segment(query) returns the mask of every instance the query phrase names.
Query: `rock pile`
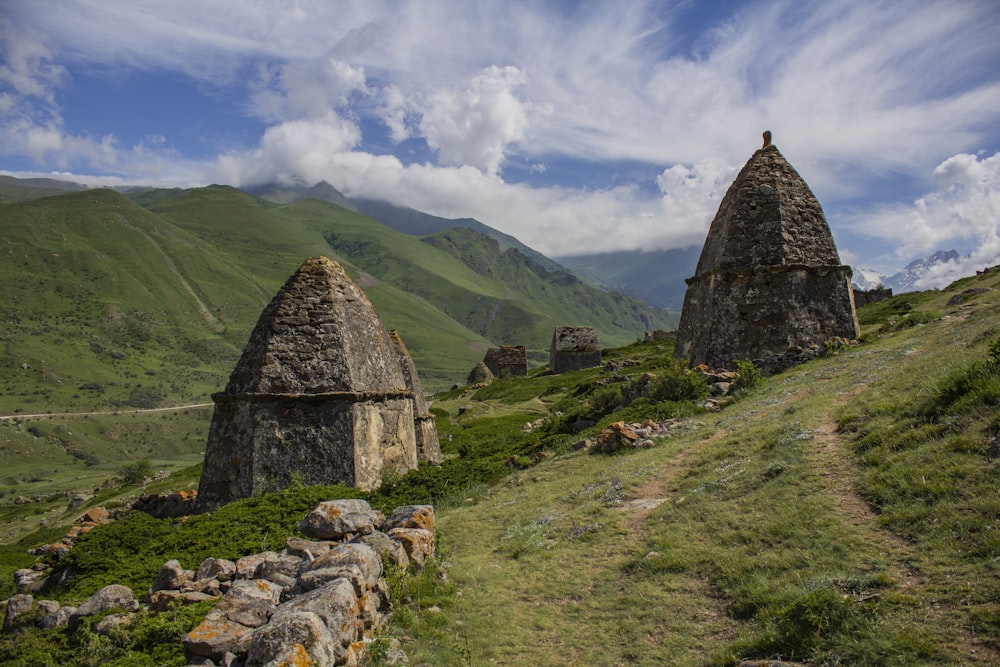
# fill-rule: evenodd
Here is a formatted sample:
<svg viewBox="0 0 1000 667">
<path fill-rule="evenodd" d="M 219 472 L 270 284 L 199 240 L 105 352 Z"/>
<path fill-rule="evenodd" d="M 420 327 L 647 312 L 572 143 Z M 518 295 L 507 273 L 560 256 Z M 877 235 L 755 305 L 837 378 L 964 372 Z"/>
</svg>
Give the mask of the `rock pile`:
<svg viewBox="0 0 1000 667">
<path fill-rule="evenodd" d="M 197 495 L 196 490 L 181 490 L 176 492 L 146 495 L 141 497 L 132 505 L 132 509 L 144 512 L 156 518 L 175 518 L 193 514 Z"/>
<path fill-rule="evenodd" d="M 612 453 L 624 449 L 630 449 L 651 447 L 655 444 L 651 438 L 667 435 L 673 430 L 682 427 L 684 423 L 679 419 L 673 418 L 659 421 L 649 420 L 642 422 L 627 423 L 622 421 L 612 423 L 599 434 L 592 445 L 592 450 L 604 453 Z"/>
<path fill-rule="evenodd" d="M 391 600 L 383 569 L 383 561 L 406 569 L 411 563 L 419 568 L 435 553 L 436 533 L 434 507 L 421 505 L 399 507 L 387 518 L 360 499 L 320 502 L 298 525 L 305 538 L 289 537 L 283 551 L 252 554 L 234 561 L 209 557 L 195 570 L 185 570 L 177 560 L 166 561 L 142 601 L 154 612 L 165 610 L 171 602 L 193 603 L 213 599 L 219 600 L 202 622 L 181 638 L 190 665 L 261 667 L 267 665 L 358 665 L 369 641 L 383 622 Z M 35 601 L 30 594 L 19 593 L 6 601 L 5 632 L 15 628 L 19 617 L 40 608 L 40 628 L 71 627 L 76 619 L 118 608 L 123 611 L 105 617 L 95 630 L 100 633 L 131 622 L 130 614 L 141 608 L 132 591 L 123 585 L 112 585 L 101 590 L 78 607 L 62 607 L 54 600 Z"/>
</svg>

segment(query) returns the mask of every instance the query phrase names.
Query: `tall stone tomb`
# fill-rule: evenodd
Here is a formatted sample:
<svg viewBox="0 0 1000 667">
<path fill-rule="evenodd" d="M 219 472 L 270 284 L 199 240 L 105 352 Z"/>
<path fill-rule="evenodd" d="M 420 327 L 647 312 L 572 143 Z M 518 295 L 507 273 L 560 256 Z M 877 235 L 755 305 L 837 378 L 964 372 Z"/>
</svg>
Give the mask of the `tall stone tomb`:
<svg viewBox="0 0 1000 667">
<path fill-rule="evenodd" d="M 736 360 L 751 359 L 766 372 L 777 372 L 821 349 L 834 337 L 853 339 L 860 335 L 850 283 L 852 268 L 841 263 L 822 208 L 806 183 L 772 143 L 767 131 L 764 146 L 752 155 L 725 195 L 712 222 L 694 276 L 689 279 L 677 334 L 676 355 L 694 365 L 705 364 L 714 368 L 734 368 Z"/>
<path fill-rule="evenodd" d="M 387 332 L 369 300 L 336 262 L 322 257 L 307 259 L 263 311 L 224 391 L 213 396 L 215 403 L 195 511 L 208 511 L 233 500 L 287 487 L 296 477 L 306 484 L 346 484 L 369 490 L 380 485 L 383 469 L 404 472 L 417 467 L 421 444 L 424 459 L 433 462 L 441 460 L 436 431 L 423 398 L 414 366 L 400 338 Z"/>
<path fill-rule="evenodd" d="M 557 326 L 554 330 L 550 348 L 550 372 L 554 374 L 575 370 L 595 367 L 601 365 L 601 351 L 599 335 L 596 328 L 585 326 Z"/>
</svg>

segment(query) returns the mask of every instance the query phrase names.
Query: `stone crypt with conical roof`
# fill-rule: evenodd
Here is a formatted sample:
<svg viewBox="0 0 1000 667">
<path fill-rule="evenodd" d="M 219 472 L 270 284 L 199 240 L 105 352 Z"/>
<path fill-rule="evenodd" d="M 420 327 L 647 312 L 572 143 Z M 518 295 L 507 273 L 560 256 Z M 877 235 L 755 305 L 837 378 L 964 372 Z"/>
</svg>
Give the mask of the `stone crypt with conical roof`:
<svg viewBox="0 0 1000 667">
<path fill-rule="evenodd" d="M 733 369 L 737 360 L 751 359 L 766 372 L 776 372 L 818 351 L 834 338 L 855 339 L 859 332 L 850 283 L 851 267 L 842 265 L 821 206 L 807 184 L 771 142 L 770 132 L 764 133 L 764 146 L 753 154 L 726 193 L 711 224 L 694 276 L 689 278 L 677 335 L 675 354 L 692 364 Z"/>
<path fill-rule="evenodd" d="M 285 488 L 296 478 L 307 484 L 346 484 L 368 490 L 379 486 L 384 469 L 402 472 L 416 468 L 419 460 L 440 463 L 441 455 L 435 427 L 420 392 L 415 366 L 398 336 L 387 332 L 369 300 L 338 264 L 322 256 L 306 260 L 263 311 L 225 389 L 212 397 L 215 402 L 195 511 L 207 511 L 236 499 Z"/>
</svg>

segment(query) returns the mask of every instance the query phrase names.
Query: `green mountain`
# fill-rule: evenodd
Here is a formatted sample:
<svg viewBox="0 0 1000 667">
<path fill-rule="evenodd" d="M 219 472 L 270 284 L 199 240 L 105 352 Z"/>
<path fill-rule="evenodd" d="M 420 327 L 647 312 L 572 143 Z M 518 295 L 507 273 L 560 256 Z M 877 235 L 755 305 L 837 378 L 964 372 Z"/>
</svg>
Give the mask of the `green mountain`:
<svg viewBox="0 0 1000 667">
<path fill-rule="evenodd" d="M 0 206 L 5 260 L 0 268 L 0 279 L 7 288 L 0 310 L 4 323 L 2 413 L 130 406 L 140 407 L 203 402 L 222 386 L 262 308 L 304 258 L 322 253 L 341 261 L 371 299 L 388 327 L 399 329 L 428 388 L 443 387 L 462 380 L 490 344 L 517 343 L 528 346 L 535 361 L 544 362 L 553 326 L 566 323 L 598 326 L 609 345 L 636 339 L 648 327 L 666 328 L 672 323 L 666 313 L 587 287 L 526 261 L 510 263 L 497 278 L 479 274 L 450 252 L 388 228 L 367 217 L 323 201 L 308 199 L 282 206 L 224 186 L 188 190 L 145 190 L 128 197 L 105 189 L 87 190 Z M 497 253 L 495 242 L 480 235 L 466 245 L 482 244 L 484 254 Z"/>
<path fill-rule="evenodd" d="M 604 289 L 613 290 L 632 296 L 644 302 L 658 307 L 679 311 L 682 307 L 686 289 L 685 279 L 693 276 L 701 249 L 699 245 L 690 248 L 661 251 L 622 251 L 584 255 L 562 256 L 555 258 L 557 262 Z"/>
<path fill-rule="evenodd" d="M 59 194 L 69 191 L 85 190 L 86 186 L 75 183 L 53 179 L 38 178 L 20 179 L 0 174 L 0 203 L 7 203 Z"/>
<path fill-rule="evenodd" d="M 535 250 L 520 242 L 517 238 L 499 231 L 473 218 L 449 219 L 431 215 L 414 209 L 398 206 L 382 200 L 362 199 L 354 199 L 353 203 L 357 210 L 396 230 L 410 235 L 425 236 L 457 228 L 468 228 L 496 240 L 502 250 L 513 248 L 518 250 L 532 260 L 546 269 L 554 272 L 565 271 L 565 267 Z"/>
</svg>

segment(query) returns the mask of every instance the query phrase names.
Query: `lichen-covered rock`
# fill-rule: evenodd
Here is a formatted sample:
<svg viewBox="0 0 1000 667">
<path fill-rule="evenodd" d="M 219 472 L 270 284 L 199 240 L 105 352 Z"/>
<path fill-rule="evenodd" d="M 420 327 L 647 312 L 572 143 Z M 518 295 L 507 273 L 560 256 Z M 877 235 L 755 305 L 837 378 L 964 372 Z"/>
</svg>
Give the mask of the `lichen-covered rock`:
<svg viewBox="0 0 1000 667">
<path fill-rule="evenodd" d="M 254 598 L 235 598 L 226 596 L 212 611 L 206 618 L 223 618 L 250 628 L 259 627 L 267 623 L 277 607 L 270 599 Z"/>
<path fill-rule="evenodd" d="M 255 631 L 249 647 L 246 663 L 246 667 L 296 667 L 300 666 L 331 667 L 338 663 L 338 658 L 344 655 L 345 650 L 328 629 L 319 615 L 308 611 L 298 611 L 284 614 L 266 626 Z"/>
<path fill-rule="evenodd" d="M 344 579 L 337 579 L 321 587 L 296 597 L 280 605 L 274 614 L 270 625 L 292 614 L 300 612 L 311 612 L 320 617 L 339 648 L 338 655 L 342 655 L 343 648 L 361 637 L 363 629 L 357 596 L 352 585 Z"/>
<path fill-rule="evenodd" d="M 135 615 L 128 613 L 117 613 L 106 616 L 100 620 L 94 629 L 96 633 L 107 636 L 117 629 L 130 626 L 135 622 Z"/>
<path fill-rule="evenodd" d="M 773 144 L 764 146 L 750 158 L 725 195 L 710 228 L 694 276 L 689 279 L 677 335 L 675 354 L 693 365 L 706 364 L 714 368 L 734 368 L 737 360 L 750 359 L 766 372 L 775 372 L 798 361 L 788 350 L 820 346 L 833 337 L 857 338 L 859 333 L 850 281 L 851 269 L 841 263 L 821 206 L 805 182 Z"/>
<path fill-rule="evenodd" d="M 164 563 L 154 580 L 151 586 L 150 593 L 162 590 L 180 590 L 184 584 L 192 581 L 195 576 L 195 572 L 183 569 L 179 561 L 173 559 Z"/>
<path fill-rule="evenodd" d="M 71 620 L 85 616 L 89 616 L 120 607 L 127 611 L 138 611 L 139 603 L 135 598 L 131 589 L 122 585 L 114 584 L 105 587 L 91 596 L 79 606 L 73 614 Z"/>
<path fill-rule="evenodd" d="M 383 572 L 382 564 L 378 554 L 371 548 L 364 544 L 357 543 L 339 544 L 324 555 L 310 563 L 303 565 L 303 570 L 298 579 L 304 589 L 318 588 L 319 582 L 325 583 L 338 576 L 353 578 L 355 569 L 361 578 L 360 582 L 354 582 L 355 591 L 374 588 Z"/>
<path fill-rule="evenodd" d="M 47 578 L 46 572 L 27 568 L 15 570 L 14 577 L 15 586 L 18 591 L 26 593 L 35 593 L 40 591 L 44 588 Z"/>
<path fill-rule="evenodd" d="M 265 579 L 277 583 L 283 583 L 278 579 L 285 579 L 289 578 L 293 579 L 297 576 L 302 563 L 302 559 L 296 556 L 284 554 L 270 555 L 257 567 L 255 577 L 261 579 Z"/>
<path fill-rule="evenodd" d="M 307 536 L 318 539 L 338 540 L 349 534 L 367 534 L 373 532 L 384 520 L 384 515 L 370 507 L 367 501 L 359 499 L 349 499 L 320 502 L 298 525 L 298 529 Z"/>
<path fill-rule="evenodd" d="M 407 528 L 394 528 L 387 532 L 389 537 L 400 542 L 404 548 L 411 562 L 422 568 L 427 559 L 433 557 L 435 553 L 435 536 L 431 531 L 423 529 Z"/>
<path fill-rule="evenodd" d="M 268 557 L 277 556 L 277 552 L 262 552 L 245 556 L 237 560 L 235 564 L 236 570 L 236 577 L 239 579 L 252 579 L 261 563 L 265 561 Z"/>
<path fill-rule="evenodd" d="M 245 654 L 250 647 L 253 629 L 223 617 L 207 618 L 192 630 L 181 637 L 187 657 L 202 656 L 217 662 L 222 660 L 226 653 Z"/>
<path fill-rule="evenodd" d="M 404 569 L 408 567 L 409 563 L 409 558 L 405 550 L 400 542 L 392 539 L 382 531 L 377 531 L 371 534 L 357 537 L 351 542 L 363 544 L 371 548 L 378 554 L 380 558 L 396 566 Z"/>
<path fill-rule="evenodd" d="M 236 575 L 237 571 L 236 564 L 231 560 L 208 557 L 202 563 L 194 574 L 194 581 L 198 582 L 213 579 L 223 582 L 232 580 Z"/>
<path fill-rule="evenodd" d="M 61 606 L 57 601 L 43 600 L 38 603 L 43 612 L 43 615 L 39 622 L 39 628 L 48 629 L 67 626 L 76 611 L 76 607 L 66 606 Z"/>
<path fill-rule="evenodd" d="M 17 618 L 22 615 L 32 610 L 34 604 L 34 600 L 32 596 L 28 594 L 17 594 L 7 599 L 6 604 L 6 614 L 3 626 L 3 631 L 7 632 L 13 629 Z"/>
<path fill-rule="evenodd" d="M 408 505 L 395 508 L 391 514 L 382 525 L 382 530 L 386 532 L 394 528 L 416 528 L 435 531 L 435 513 L 433 505 Z"/>
<path fill-rule="evenodd" d="M 296 556 L 303 560 L 310 561 L 328 552 L 337 542 L 326 540 L 310 540 L 294 537 L 290 537 L 286 539 L 286 546 L 284 552 L 289 555 Z"/>
</svg>

